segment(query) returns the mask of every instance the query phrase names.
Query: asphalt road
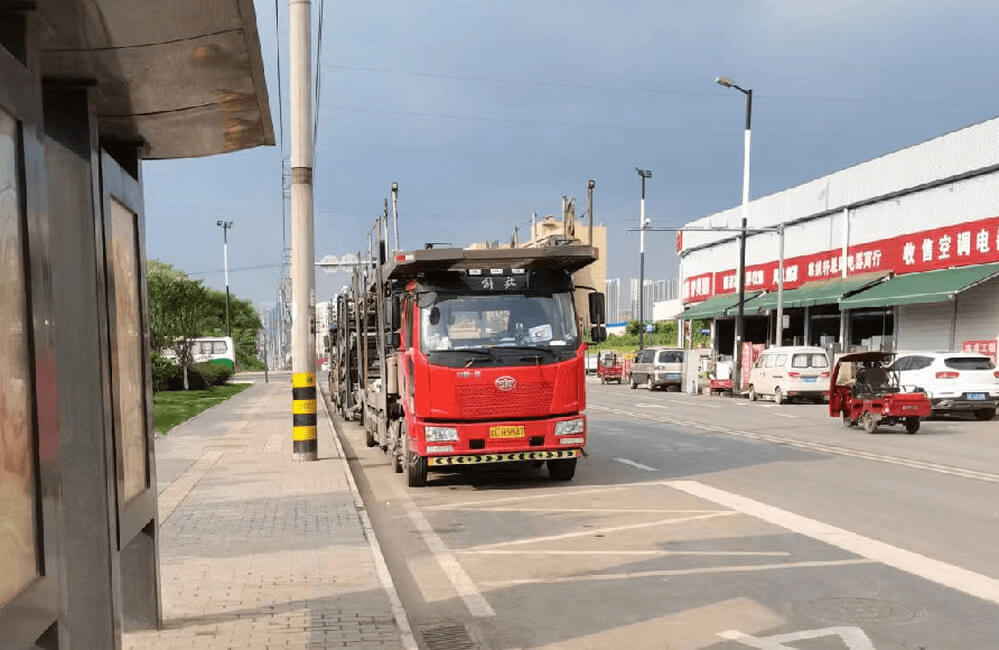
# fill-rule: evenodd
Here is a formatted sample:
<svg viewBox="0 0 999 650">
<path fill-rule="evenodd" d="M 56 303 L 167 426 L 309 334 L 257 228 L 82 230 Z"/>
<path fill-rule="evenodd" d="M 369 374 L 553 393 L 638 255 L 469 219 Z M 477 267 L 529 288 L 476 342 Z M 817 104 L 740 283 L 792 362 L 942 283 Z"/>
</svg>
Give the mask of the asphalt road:
<svg viewBox="0 0 999 650">
<path fill-rule="evenodd" d="M 467 468 L 461 472 L 432 474 L 428 488 L 408 490 L 380 450 L 365 448 L 360 427 L 340 423 L 369 514 L 415 631 L 426 648 L 752 648 L 999 649 L 999 421 L 930 420 L 916 436 L 897 428 L 873 435 L 845 427 L 818 406 L 688 396 L 589 383 L 589 457 L 582 460 L 573 483 L 553 484 L 544 470 L 527 467 Z"/>
</svg>

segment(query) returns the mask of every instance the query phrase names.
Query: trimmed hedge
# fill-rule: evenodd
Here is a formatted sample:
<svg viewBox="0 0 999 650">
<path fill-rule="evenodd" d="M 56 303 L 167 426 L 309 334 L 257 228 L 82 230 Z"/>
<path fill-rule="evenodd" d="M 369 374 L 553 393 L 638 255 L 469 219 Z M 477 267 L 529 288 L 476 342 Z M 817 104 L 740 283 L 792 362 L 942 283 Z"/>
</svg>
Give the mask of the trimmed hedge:
<svg viewBox="0 0 999 650">
<path fill-rule="evenodd" d="M 152 352 L 151 357 L 153 391 L 183 390 L 183 371 L 181 367 L 167 359 L 157 352 Z M 193 390 L 203 390 L 211 386 L 218 386 L 226 384 L 233 374 L 233 369 L 214 363 L 200 363 L 193 366 L 188 372 L 188 380 L 189 388 Z"/>
</svg>

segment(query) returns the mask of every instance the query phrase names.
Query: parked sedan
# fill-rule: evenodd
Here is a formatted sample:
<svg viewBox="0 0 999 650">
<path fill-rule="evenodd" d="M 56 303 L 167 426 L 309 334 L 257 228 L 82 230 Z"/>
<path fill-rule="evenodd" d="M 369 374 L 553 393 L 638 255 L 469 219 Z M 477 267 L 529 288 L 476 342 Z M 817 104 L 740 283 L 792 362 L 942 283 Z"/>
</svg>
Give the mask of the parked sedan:
<svg viewBox="0 0 999 650">
<path fill-rule="evenodd" d="M 971 412 L 980 420 L 989 420 L 995 416 L 999 405 L 999 372 L 990 358 L 982 354 L 958 352 L 900 352 L 891 368 L 899 373 L 899 383 L 903 390 L 910 391 L 921 390 L 928 395 L 935 413 Z"/>
</svg>

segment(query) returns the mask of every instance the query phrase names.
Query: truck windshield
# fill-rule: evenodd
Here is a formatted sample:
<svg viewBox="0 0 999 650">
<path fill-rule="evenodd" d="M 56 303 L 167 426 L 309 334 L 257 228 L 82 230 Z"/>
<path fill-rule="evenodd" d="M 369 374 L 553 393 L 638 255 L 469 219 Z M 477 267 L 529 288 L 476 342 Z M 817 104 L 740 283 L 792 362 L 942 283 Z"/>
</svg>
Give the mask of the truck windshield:
<svg viewBox="0 0 999 650">
<path fill-rule="evenodd" d="M 457 295 L 439 294 L 432 305 L 421 308 L 421 348 L 424 352 L 483 348 L 532 347 L 547 349 L 575 348 L 579 343 L 571 292 L 546 295 L 504 294 L 498 295 Z"/>
</svg>

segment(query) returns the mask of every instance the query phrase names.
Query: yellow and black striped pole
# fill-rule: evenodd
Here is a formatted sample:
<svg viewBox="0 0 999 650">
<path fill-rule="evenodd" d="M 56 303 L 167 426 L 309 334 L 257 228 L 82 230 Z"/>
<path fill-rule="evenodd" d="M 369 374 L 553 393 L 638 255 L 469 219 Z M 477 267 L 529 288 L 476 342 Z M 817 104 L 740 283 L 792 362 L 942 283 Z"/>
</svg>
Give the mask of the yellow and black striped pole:
<svg viewBox="0 0 999 650">
<path fill-rule="evenodd" d="M 293 399 L 292 403 L 293 425 L 293 459 L 299 461 L 316 459 L 318 450 L 317 445 L 317 405 L 316 396 L 315 373 L 306 372 L 292 374 L 292 381 Z"/>
</svg>

